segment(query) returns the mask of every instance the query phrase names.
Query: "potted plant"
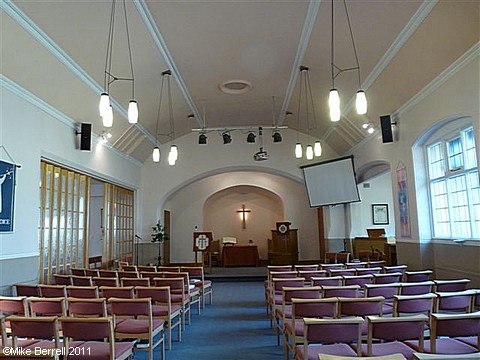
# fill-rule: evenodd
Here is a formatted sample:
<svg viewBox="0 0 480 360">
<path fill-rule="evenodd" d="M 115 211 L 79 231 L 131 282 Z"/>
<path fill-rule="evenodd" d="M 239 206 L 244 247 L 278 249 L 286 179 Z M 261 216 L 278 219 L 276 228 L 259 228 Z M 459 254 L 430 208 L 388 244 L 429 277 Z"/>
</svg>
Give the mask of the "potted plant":
<svg viewBox="0 0 480 360">
<path fill-rule="evenodd" d="M 151 236 L 152 236 L 152 242 L 154 243 L 158 243 L 158 249 L 157 266 L 161 266 L 161 245 L 164 241 L 168 240 L 168 236 L 165 232 L 165 230 L 159 220 L 156 225 L 152 227 L 153 232 Z"/>
</svg>

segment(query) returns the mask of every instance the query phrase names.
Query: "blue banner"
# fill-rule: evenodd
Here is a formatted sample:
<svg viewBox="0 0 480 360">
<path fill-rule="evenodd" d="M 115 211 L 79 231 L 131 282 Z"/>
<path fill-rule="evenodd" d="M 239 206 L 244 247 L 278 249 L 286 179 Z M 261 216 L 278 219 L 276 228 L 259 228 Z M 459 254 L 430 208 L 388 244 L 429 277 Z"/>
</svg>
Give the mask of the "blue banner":
<svg viewBox="0 0 480 360">
<path fill-rule="evenodd" d="M 14 220 L 15 185 L 16 168 L 15 164 L 6 162 L 4 161 L 0 161 L 0 232 L 13 232 Z"/>
</svg>

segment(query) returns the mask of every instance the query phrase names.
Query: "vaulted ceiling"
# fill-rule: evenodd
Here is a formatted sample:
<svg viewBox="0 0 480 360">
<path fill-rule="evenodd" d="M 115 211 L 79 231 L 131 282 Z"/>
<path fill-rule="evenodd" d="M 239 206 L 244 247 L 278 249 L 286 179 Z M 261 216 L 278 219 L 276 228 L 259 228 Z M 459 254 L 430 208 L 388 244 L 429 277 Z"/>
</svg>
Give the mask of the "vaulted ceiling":
<svg viewBox="0 0 480 360">
<path fill-rule="evenodd" d="M 166 108 L 158 116 L 159 94 L 163 71 L 171 69 L 175 138 L 201 127 L 235 127 L 284 125 L 324 140 L 339 154 L 345 153 L 368 136 L 362 125 L 368 122 L 378 129 L 379 115 L 393 113 L 425 87 L 454 61 L 479 41 L 479 1 L 416 1 L 381 0 L 346 1 L 360 64 L 362 87 L 366 90 L 369 103 L 367 116 L 356 116 L 353 104 L 358 85 L 357 72 L 350 71 L 340 74 L 334 81 L 342 99 L 343 117 L 337 124 L 329 120 L 327 100 L 331 85 L 331 1 L 279 0 L 250 1 L 228 0 L 155 1 L 138 0 L 126 2 L 135 81 L 135 95 L 139 108 L 139 124 L 132 125 L 127 122 L 127 107 L 132 94 L 131 82 L 118 80 L 110 85 L 110 95 L 114 100 L 114 126 L 108 130 L 114 136 L 109 140 L 118 150 L 142 162 L 149 157 L 156 141 L 170 142 L 172 132 Z M 106 49 L 112 3 L 108 1 L 45 1 L 1 0 L 1 67 L 3 80 L 16 84 L 73 121 L 93 123 L 94 134 L 101 134 L 104 129 L 98 111 L 99 94 L 103 91 Z M 342 1 L 335 0 L 335 64 L 341 68 L 355 67 L 355 57 Z M 119 0 L 117 6 L 111 72 L 118 77 L 130 77 L 130 71 L 123 16 L 123 3 Z M 299 68 L 308 65 L 315 108 L 315 117 L 310 116 L 308 127 L 305 116 L 298 116 Z M 233 80 L 247 81 L 253 86 L 245 94 L 228 94 L 220 91 L 220 84 Z M 294 114 L 285 117 L 287 110 Z"/>
</svg>

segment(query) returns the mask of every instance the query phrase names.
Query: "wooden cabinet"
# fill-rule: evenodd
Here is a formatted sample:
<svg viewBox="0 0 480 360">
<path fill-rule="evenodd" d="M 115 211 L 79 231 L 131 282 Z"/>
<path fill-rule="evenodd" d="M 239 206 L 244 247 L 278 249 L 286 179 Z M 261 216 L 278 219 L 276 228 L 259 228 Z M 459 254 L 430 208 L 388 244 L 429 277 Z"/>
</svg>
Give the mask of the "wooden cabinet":
<svg viewBox="0 0 480 360">
<path fill-rule="evenodd" d="M 298 261 L 298 250 L 297 233 L 297 229 L 290 229 L 285 233 L 281 233 L 276 230 L 272 230 L 272 238 L 268 242 L 268 256 L 269 264 L 274 265 L 285 265 L 296 264 Z"/>
</svg>

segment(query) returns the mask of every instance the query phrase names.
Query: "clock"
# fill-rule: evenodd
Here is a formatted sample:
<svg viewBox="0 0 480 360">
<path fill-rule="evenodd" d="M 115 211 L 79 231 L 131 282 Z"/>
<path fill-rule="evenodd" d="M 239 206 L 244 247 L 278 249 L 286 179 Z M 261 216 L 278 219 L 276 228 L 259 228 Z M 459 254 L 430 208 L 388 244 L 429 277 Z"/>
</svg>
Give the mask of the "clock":
<svg viewBox="0 0 480 360">
<path fill-rule="evenodd" d="M 290 222 L 277 222 L 277 231 L 281 234 L 286 234 L 289 230 Z"/>
</svg>

